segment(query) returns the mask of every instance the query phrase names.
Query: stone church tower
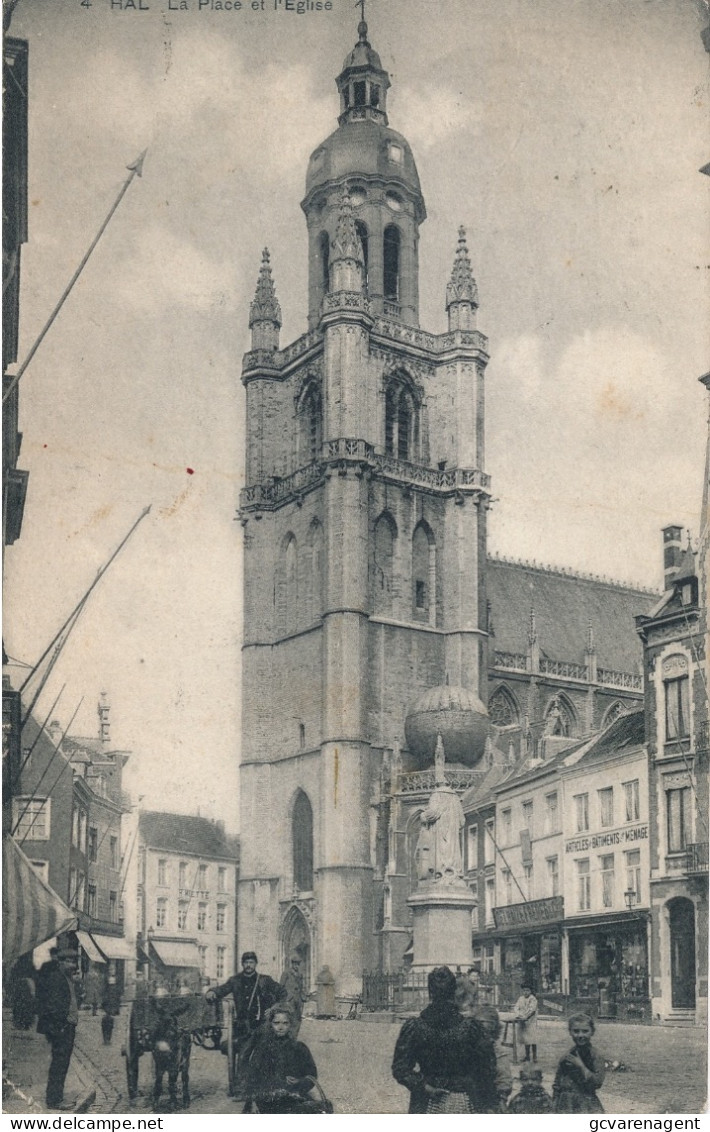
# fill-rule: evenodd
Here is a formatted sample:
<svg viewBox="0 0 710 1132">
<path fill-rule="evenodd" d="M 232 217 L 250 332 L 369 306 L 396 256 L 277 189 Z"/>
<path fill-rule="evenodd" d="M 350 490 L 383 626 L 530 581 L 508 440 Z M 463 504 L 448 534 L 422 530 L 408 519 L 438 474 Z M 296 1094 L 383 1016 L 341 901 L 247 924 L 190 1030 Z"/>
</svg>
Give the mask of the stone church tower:
<svg viewBox="0 0 710 1132">
<path fill-rule="evenodd" d="M 477 292 L 462 228 L 445 297 L 449 331 L 437 335 L 418 328 L 418 237 L 426 211 L 415 162 L 406 139 L 388 126 L 389 79 L 361 21 L 357 41 L 336 81 L 340 100 L 338 127 L 310 156 L 302 205 L 309 232 L 308 332 L 285 348 L 279 347 L 280 312 L 266 250 L 250 314 L 252 347 L 243 360 L 247 418 L 246 485 L 239 505 L 245 540 L 239 947 L 256 947 L 262 969 L 277 974 L 290 954 L 300 954 L 311 986 L 320 968 L 330 966 L 338 995 L 360 991 L 363 968 L 399 964 L 408 936 L 400 936 L 400 955 L 384 954 L 383 883 L 391 816 L 382 810 L 391 764 L 415 774 L 433 765 L 435 737 L 418 734 L 416 749 L 406 747 L 404 721 L 411 706 L 433 690 L 451 688 L 453 710 L 485 714 L 487 681 L 486 518 L 490 486 L 484 467 L 484 372 L 488 358 L 486 338 L 476 329 Z"/>
</svg>

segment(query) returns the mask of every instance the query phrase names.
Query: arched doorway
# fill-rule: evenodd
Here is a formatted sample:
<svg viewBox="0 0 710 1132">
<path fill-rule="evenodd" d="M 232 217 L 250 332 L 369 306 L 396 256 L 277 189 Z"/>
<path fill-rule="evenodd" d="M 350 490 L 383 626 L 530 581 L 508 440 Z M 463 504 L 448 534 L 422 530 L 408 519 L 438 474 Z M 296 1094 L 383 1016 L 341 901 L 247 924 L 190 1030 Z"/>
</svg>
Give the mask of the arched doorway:
<svg viewBox="0 0 710 1132">
<path fill-rule="evenodd" d="M 695 939 L 695 910 L 692 901 L 679 897 L 668 902 L 671 962 L 671 1003 L 673 1008 L 694 1009 L 696 1004 L 696 962 Z"/>
<path fill-rule="evenodd" d="M 282 931 L 283 953 L 283 968 L 287 970 L 293 957 L 297 957 L 300 961 L 300 970 L 303 978 L 304 992 L 308 993 L 311 986 L 311 958 L 312 952 L 310 927 L 305 917 L 299 908 L 292 905 L 285 917 Z"/>
</svg>

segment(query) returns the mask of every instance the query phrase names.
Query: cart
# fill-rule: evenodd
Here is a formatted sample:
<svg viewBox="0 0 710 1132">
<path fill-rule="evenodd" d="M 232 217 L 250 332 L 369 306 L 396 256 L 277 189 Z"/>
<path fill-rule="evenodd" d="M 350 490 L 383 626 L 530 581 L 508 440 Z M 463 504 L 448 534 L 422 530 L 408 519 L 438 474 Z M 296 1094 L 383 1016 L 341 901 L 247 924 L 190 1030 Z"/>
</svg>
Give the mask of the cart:
<svg viewBox="0 0 710 1132">
<path fill-rule="evenodd" d="M 201 994 L 175 995 L 152 995 L 135 999 L 127 1019 L 125 1039 L 121 1052 L 125 1058 L 128 1095 L 132 1101 L 138 1096 L 139 1067 L 142 1054 L 153 1052 L 153 1032 L 160 1019 L 172 1014 L 182 1031 L 189 1032 L 193 1043 L 205 1049 L 227 1054 L 228 1092 L 233 1096 L 236 1076 L 236 1045 L 234 1040 L 233 1009 L 231 1002 L 207 1001 Z"/>
</svg>

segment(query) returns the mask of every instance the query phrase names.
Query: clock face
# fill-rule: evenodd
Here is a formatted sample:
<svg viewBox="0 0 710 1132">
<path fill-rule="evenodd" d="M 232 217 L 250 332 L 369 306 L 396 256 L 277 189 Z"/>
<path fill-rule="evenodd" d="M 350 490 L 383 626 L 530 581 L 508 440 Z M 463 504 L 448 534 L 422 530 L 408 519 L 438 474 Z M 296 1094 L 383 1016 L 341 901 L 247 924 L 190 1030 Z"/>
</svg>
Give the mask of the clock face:
<svg viewBox="0 0 710 1132">
<path fill-rule="evenodd" d="M 385 198 L 388 207 L 394 211 L 400 211 L 403 203 L 400 197 L 396 194 L 392 192 L 387 192 Z"/>
</svg>

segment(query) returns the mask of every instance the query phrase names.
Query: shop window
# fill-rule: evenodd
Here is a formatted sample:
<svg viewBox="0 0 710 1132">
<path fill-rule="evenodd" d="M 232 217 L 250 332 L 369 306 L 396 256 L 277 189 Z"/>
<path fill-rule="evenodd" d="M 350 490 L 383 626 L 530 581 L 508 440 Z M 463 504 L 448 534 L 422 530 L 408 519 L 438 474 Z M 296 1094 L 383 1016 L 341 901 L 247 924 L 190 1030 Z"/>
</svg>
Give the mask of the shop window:
<svg viewBox="0 0 710 1132">
<path fill-rule="evenodd" d="M 205 931 L 207 926 L 207 904 L 202 902 L 198 904 L 197 923 L 197 931 Z"/>
<path fill-rule="evenodd" d="M 613 787 L 609 787 L 598 790 L 600 821 L 601 827 L 612 827 L 614 823 Z"/>
<path fill-rule="evenodd" d="M 589 816 L 588 793 L 575 795 L 573 799 L 575 807 L 576 831 L 583 832 L 589 830 Z"/>
<path fill-rule="evenodd" d="M 187 928 L 189 903 L 186 901 L 180 901 L 178 907 L 178 916 L 177 925 L 179 930 L 186 930 Z"/>
<path fill-rule="evenodd" d="M 685 675 L 676 679 L 665 681 L 664 686 L 665 696 L 666 740 L 672 740 L 688 737 L 690 716 L 689 703 L 689 677 Z"/>
<path fill-rule="evenodd" d="M 549 834 L 558 832 L 558 798 L 557 791 L 549 794 L 545 795 L 545 833 Z"/>
<path fill-rule="evenodd" d="M 509 868 L 502 871 L 502 876 L 504 888 L 505 904 L 509 905 L 513 903 L 512 874 Z"/>
<path fill-rule="evenodd" d="M 691 841 L 691 793 L 689 788 L 670 789 L 666 791 L 667 830 L 668 852 L 683 851 Z"/>
<path fill-rule="evenodd" d="M 580 859 L 575 862 L 577 875 L 577 907 L 579 911 L 585 911 L 590 909 L 590 862 L 588 858 L 586 859 Z"/>
<path fill-rule="evenodd" d="M 561 993 L 561 941 L 558 933 L 550 933 L 542 935 L 540 961 L 541 982 L 542 990 L 551 993 Z"/>
<path fill-rule="evenodd" d="M 623 783 L 625 811 L 625 821 L 628 822 L 639 820 L 640 814 L 639 787 L 639 780 L 636 779 L 631 781 Z"/>
<path fill-rule="evenodd" d="M 313 816 L 311 804 L 305 792 L 299 790 L 293 806 L 292 819 L 292 845 L 294 886 L 301 891 L 313 891 Z"/>
<path fill-rule="evenodd" d="M 559 859 L 556 855 L 546 859 L 548 883 L 548 895 L 552 897 L 559 895 Z"/>
<path fill-rule="evenodd" d="M 493 864 L 495 859 L 495 838 L 494 834 L 495 828 L 495 823 L 493 819 L 488 819 L 485 824 L 484 853 L 484 865 Z"/>
<path fill-rule="evenodd" d="M 217 932 L 224 932 L 226 929 L 226 905 L 218 903 L 216 911 L 216 923 L 215 927 Z"/>
<path fill-rule="evenodd" d="M 400 256 L 400 248 L 401 238 L 399 228 L 392 223 L 385 228 L 383 236 L 383 274 L 384 296 L 387 301 L 399 302 Z"/>
<path fill-rule="evenodd" d="M 599 858 L 601 878 L 602 900 L 602 907 L 611 909 L 614 905 L 614 854 L 603 855 Z"/>
<path fill-rule="evenodd" d="M 512 835 L 512 808 L 507 808 L 501 811 L 502 829 L 502 836 L 503 844 L 508 845 L 511 843 Z"/>
<path fill-rule="evenodd" d="M 34 841 L 48 839 L 50 835 L 50 799 L 33 799 L 26 797 L 18 797 L 13 800 L 14 816 L 14 823 L 13 834 L 20 843 L 27 839 Z"/>
<path fill-rule="evenodd" d="M 526 900 L 532 900 L 534 897 L 534 879 L 533 864 L 526 864 L 523 868 L 523 874 L 524 882 L 523 886 Z"/>
<path fill-rule="evenodd" d="M 521 827 L 527 830 L 530 836 L 533 837 L 533 802 L 530 800 L 522 802 L 522 816 Z"/>
<path fill-rule="evenodd" d="M 163 928 L 167 926 L 167 920 L 168 902 L 166 898 L 158 898 L 156 906 L 156 928 Z"/>
<path fill-rule="evenodd" d="M 478 868 L 479 863 L 478 858 L 478 826 L 475 824 L 469 826 L 467 830 L 467 863 L 468 871 L 472 871 Z"/>
<path fill-rule="evenodd" d="M 625 853 L 626 877 L 626 891 L 635 893 L 634 903 L 639 904 L 641 900 L 641 866 L 640 862 L 641 858 L 640 850 L 633 850 Z"/>
<path fill-rule="evenodd" d="M 158 875 L 157 882 L 159 886 L 167 886 L 167 859 L 159 859 L 158 864 Z"/>
</svg>

